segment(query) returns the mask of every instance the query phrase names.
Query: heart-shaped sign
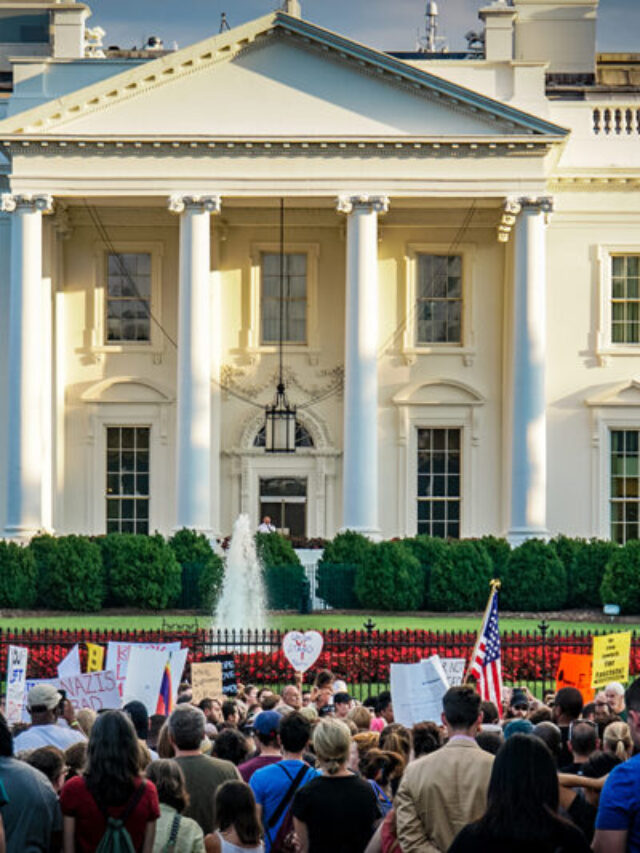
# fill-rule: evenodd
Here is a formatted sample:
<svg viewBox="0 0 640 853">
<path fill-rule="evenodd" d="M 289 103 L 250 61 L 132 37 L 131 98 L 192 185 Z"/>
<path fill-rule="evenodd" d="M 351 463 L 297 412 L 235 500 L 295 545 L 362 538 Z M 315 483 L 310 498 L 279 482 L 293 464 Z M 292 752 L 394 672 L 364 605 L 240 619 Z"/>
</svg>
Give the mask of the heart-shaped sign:
<svg viewBox="0 0 640 853">
<path fill-rule="evenodd" d="M 323 639 L 320 633 L 312 630 L 304 633 L 295 631 L 288 632 L 283 639 L 283 651 L 286 658 L 295 670 L 302 673 L 308 670 L 315 662 L 318 658 L 322 650 L 323 644 Z"/>
</svg>

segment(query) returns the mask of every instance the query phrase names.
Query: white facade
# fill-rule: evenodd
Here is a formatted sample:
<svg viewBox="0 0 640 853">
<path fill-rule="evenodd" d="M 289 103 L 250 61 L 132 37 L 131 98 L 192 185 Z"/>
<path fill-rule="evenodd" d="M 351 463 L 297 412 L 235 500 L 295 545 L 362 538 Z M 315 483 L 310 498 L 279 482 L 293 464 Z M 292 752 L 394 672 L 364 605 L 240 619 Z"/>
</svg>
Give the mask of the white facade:
<svg viewBox="0 0 640 853">
<path fill-rule="evenodd" d="M 30 58 L 23 45 L 13 51 L 13 92 L 0 103 L 0 188 L 4 191 L 0 232 L 0 532 L 25 540 L 37 531 L 101 533 L 108 529 L 172 531 L 181 525 L 224 536 L 241 510 L 258 517 L 282 512 L 276 523 L 309 537 L 331 537 L 343 526 L 386 538 L 425 532 L 457 536 L 508 535 L 513 543 L 535 535 L 638 536 L 640 407 L 640 88 L 599 79 L 595 51 L 596 0 L 516 0 L 484 8 L 486 58 L 382 54 L 281 11 L 159 58 L 94 59 L 42 50 Z M 286 313 L 284 369 L 288 397 L 297 406 L 301 445 L 294 454 L 265 454 L 259 433 L 278 378 L 280 199 L 285 199 Z M 85 21 L 85 8 L 69 21 Z"/>
</svg>

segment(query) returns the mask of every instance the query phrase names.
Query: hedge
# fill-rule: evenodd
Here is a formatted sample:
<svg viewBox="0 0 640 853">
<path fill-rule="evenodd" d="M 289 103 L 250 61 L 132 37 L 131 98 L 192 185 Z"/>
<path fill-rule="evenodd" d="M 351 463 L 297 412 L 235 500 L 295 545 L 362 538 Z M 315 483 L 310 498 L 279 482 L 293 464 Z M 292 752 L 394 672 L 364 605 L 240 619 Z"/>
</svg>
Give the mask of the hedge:
<svg viewBox="0 0 640 853">
<path fill-rule="evenodd" d="M 115 533 L 107 535 L 98 539 L 102 554 L 110 595 L 110 603 L 116 606 L 131 607 L 146 609 L 164 609 L 178 601 L 181 589 L 181 568 L 172 549 L 159 534 L 148 536 Z"/>
<path fill-rule="evenodd" d="M 423 535 L 419 535 L 413 538 L 409 538 L 402 540 L 404 545 L 418 561 L 421 567 L 422 575 L 423 593 L 421 607 L 428 610 L 429 604 L 429 589 L 432 569 L 442 557 L 448 548 L 448 542 L 440 538 Z"/>
<path fill-rule="evenodd" d="M 561 609 L 565 606 L 567 599 L 567 575 L 566 570 L 554 547 L 540 540 L 533 539 L 525 542 L 511 551 L 503 571 L 501 593 L 501 604 L 504 609 L 515 611 L 528 611 Z"/>
<path fill-rule="evenodd" d="M 358 567 L 367 562 L 375 546 L 368 538 L 354 531 L 348 530 L 338 534 L 332 541 L 327 543 L 317 570 L 317 587 L 316 594 L 332 608 L 350 610 L 359 609 L 360 605 L 355 589 Z"/>
<path fill-rule="evenodd" d="M 431 572 L 428 597 L 429 609 L 440 611 L 480 610 L 485 606 L 490 588 L 489 583 L 493 574 L 493 564 L 484 546 L 478 541 L 451 541 L 441 553 Z"/>
<path fill-rule="evenodd" d="M 170 538 L 168 543 L 181 567 L 181 582 L 182 594 L 180 605 L 187 610 L 194 606 L 207 612 L 213 612 L 221 593 L 224 576 L 224 567 L 222 559 L 214 552 L 206 535 L 184 528 Z"/>
<path fill-rule="evenodd" d="M 31 549 L 12 542 L 6 542 L 0 539 L 0 607 L 7 608 L 30 608 L 35 604 L 37 596 L 37 566 Z"/>
<path fill-rule="evenodd" d="M 614 551 L 607 564 L 601 586 L 601 598 L 604 603 L 619 604 L 622 613 L 640 613 L 640 541 L 636 540 L 628 542 Z"/>
<path fill-rule="evenodd" d="M 97 611 L 102 608 L 105 595 L 104 576 L 100 548 L 86 537 L 71 535 L 60 537 L 43 535 L 32 538 L 29 548 L 33 555 L 37 566 L 37 599 L 40 606 L 56 610 Z"/>
<path fill-rule="evenodd" d="M 373 548 L 368 559 L 357 567 L 355 583 L 355 593 L 362 607 L 369 609 L 406 611 L 419 609 L 423 598 L 423 581 L 420 563 L 402 543 L 393 541 L 379 543 Z"/>
</svg>

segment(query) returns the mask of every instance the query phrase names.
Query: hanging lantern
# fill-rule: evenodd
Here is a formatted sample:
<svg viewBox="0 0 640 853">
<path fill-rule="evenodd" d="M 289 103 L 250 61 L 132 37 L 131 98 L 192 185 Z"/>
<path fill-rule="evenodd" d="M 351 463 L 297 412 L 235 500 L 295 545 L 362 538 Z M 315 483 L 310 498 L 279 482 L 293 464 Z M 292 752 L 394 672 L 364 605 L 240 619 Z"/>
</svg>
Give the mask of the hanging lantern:
<svg viewBox="0 0 640 853">
<path fill-rule="evenodd" d="M 296 408 L 290 406 L 285 392 L 285 385 L 279 382 L 273 404 L 267 405 L 265 413 L 266 438 L 265 451 L 272 453 L 290 453 L 295 452 L 296 421 Z"/>
</svg>

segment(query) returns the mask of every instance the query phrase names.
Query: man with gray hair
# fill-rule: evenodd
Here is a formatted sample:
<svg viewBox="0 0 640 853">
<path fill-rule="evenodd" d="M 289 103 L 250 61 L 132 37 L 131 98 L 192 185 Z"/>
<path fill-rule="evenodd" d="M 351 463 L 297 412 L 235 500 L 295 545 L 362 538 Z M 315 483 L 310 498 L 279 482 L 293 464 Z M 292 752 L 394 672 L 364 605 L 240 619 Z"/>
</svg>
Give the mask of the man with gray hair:
<svg viewBox="0 0 640 853">
<path fill-rule="evenodd" d="M 623 685 L 618 682 L 611 682 L 604 688 L 605 697 L 611 713 L 618 716 L 625 721 L 627 720 L 625 701 L 624 695 L 625 691 Z"/>
<path fill-rule="evenodd" d="M 204 738 L 205 716 L 201 709 L 188 704 L 180 704 L 171 714 L 168 721 L 169 737 L 175 751 L 175 759 L 183 770 L 190 799 L 189 805 L 183 814 L 194 819 L 201 827 L 205 835 L 214 831 L 215 824 L 214 803 L 216 789 L 226 780 L 238 780 L 240 777 L 236 768 L 231 762 L 203 755 L 201 749 Z"/>
</svg>

